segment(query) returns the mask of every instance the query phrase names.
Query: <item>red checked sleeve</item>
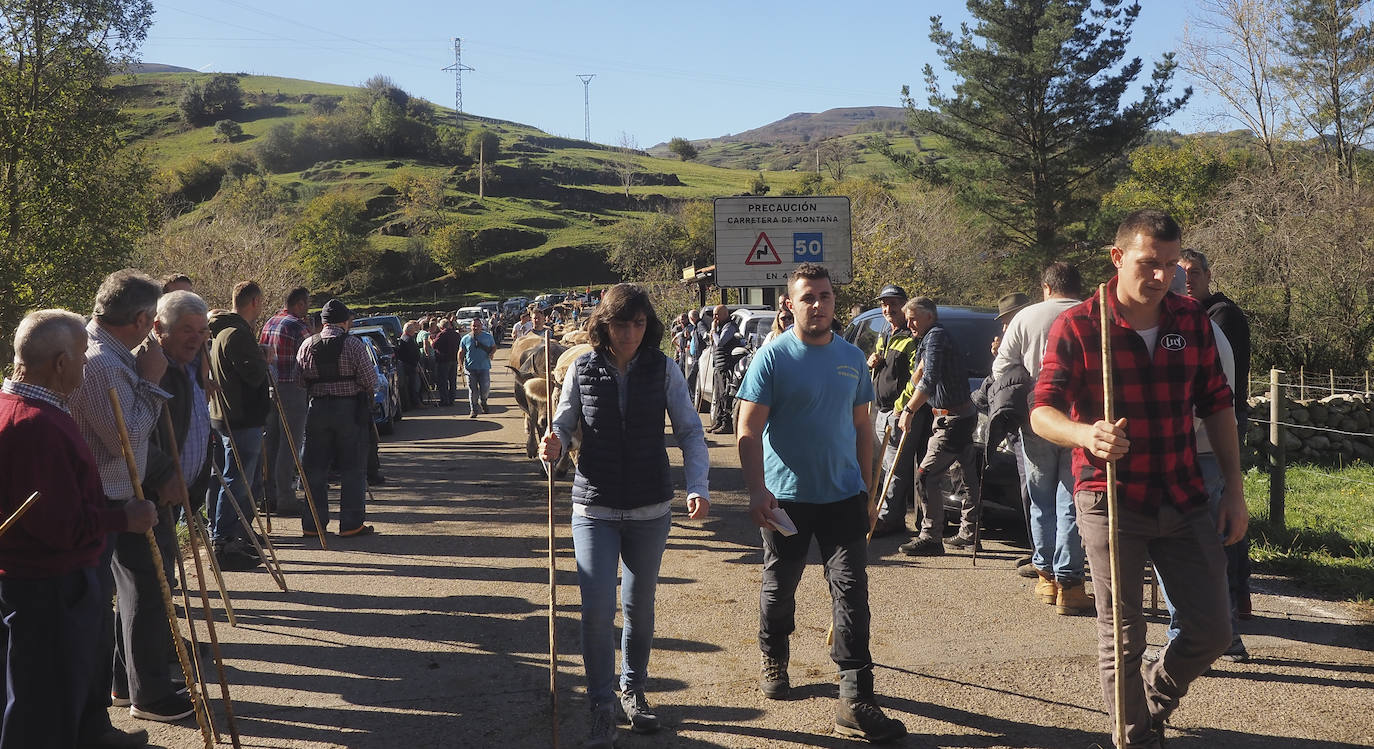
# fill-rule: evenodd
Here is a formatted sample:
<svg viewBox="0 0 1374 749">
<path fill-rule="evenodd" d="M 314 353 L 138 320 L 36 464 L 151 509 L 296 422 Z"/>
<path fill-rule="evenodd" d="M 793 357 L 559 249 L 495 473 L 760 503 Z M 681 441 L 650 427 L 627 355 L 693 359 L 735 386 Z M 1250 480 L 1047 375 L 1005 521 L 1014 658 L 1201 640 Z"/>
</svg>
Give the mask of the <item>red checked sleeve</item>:
<svg viewBox="0 0 1374 749">
<path fill-rule="evenodd" d="M 1047 341 L 1045 355 L 1035 388 L 1032 408 L 1043 405 L 1052 407 L 1068 415 L 1072 412 L 1068 393 L 1080 391 L 1084 368 L 1081 364 L 1083 345 L 1071 323 L 1072 314 L 1063 314 L 1053 323 Z"/>
<path fill-rule="evenodd" d="M 1195 412 L 1198 418 L 1205 418 L 1229 407 L 1233 407 L 1235 402 L 1233 392 L 1228 384 L 1218 355 L 1215 338 L 1210 323 L 1200 326 L 1199 337 L 1202 343 L 1199 353 L 1200 359 L 1194 382 L 1194 392 Z"/>
</svg>

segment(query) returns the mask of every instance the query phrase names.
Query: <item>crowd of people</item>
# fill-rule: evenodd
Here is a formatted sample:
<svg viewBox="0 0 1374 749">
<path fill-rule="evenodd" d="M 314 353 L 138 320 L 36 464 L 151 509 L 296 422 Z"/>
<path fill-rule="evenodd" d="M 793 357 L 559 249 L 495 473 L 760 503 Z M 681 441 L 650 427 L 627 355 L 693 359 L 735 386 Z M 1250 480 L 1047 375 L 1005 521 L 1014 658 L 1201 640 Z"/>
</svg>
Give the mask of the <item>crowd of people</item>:
<svg viewBox="0 0 1374 749">
<path fill-rule="evenodd" d="M 624 283 L 607 290 L 585 324 L 590 350 L 569 365 L 538 455 L 551 463 L 576 442 L 572 532 L 581 597 L 582 650 L 591 718 L 587 747 L 614 747 L 619 724 L 645 734 L 660 727 L 646 693 L 658 573 L 668 537 L 674 496 L 665 420 L 684 458 L 687 514 L 697 520 L 710 513 L 706 432 L 733 433 L 763 556 L 759 610 L 760 690 L 767 699 L 787 699 L 797 586 L 815 540 L 829 584 L 838 685 L 835 733 L 882 744 L 905 735 L 907 728 L 880 708 L 869 642 L 868 538 L 912 531 L 901 552 L 924 557 L 978 546 L 980 453 L 972 447 L 980 409 L 990 418 L 989 443 L 1007 441 L 1019 458 L 1037 597 L 1063 614 L 1096 613 L 1101 684 L 1109 715 L 1123 713 L 1127 747 L 1159 747 L 1166 722 L 1190 684 L 1219 656 L 1246 657 L 1237 622 L 1247 605 L 1243 545 L 1247 519 L 1240 483 L 1237 384 L 1244 382 L 1249 343 L 1243 312 L 1212 288 L 1206 255 L 1182 248 L 1180 227 L 1164 213 L 1141 210 L 1123 221 L 1110 254 L 1118 273 L 1107 283 L 1108 331 L 1074 267 L 1056 262 L 1043 273 L 1040 303 L 1016 293 L 1002 299 L 992 374 L 971 394 L 962 344 L 941 324 L 936 303 L 889 284 L 876 298 L 889 327 L 869 357 L 835 333 L 835 289 L 824 266 L 803 264 L 791 274 L 774 328 L 731 393 L 722 370 L 741 335 L 723 304 L 706 321 L 689 311 L 666 330 L 644 289 Z M 293 289 L 257 333 L 266 300 L 254 282 L 234 286 L 232 310 L 211 310 L 184 276 L 159 282 L 126 269 L 105 279 L 88 320 L 64 309 L 32 312 L 14 333 L 15 369 L 0 389 L 0 507 L 8 516 L 34 491 L 42 498 L 0 541 L 0 635 L 6 675 L 0 747 L 141 746 L 147 734 L 114 729 L 107 707 L 127 705 L 134 718 L 175 722 L 193 713 L 185 685 L 169 666 L 170 637 L 146 530 L 168 561 L 177 553 L 177 518 L 206 504 L 214 556 L 227 571 L 262 565 L 253 519 L 262 508 L 300 516 L 303 536 L 329 533 L 329 478 L 338 472 L 338 537 L 368 536 L 366 501 L 375 371 L 345 303 L 330 299 L 312 325 L 307 289 Z M 406 323 L 397 349 L 410 405 L 419 406 L 432 381 L 442 406 L 454 405 L 459 372 L 466 377 L 470 418 L 487 412 L 494 338 L 479 319 L 461 336 L 453 317 L 429 316 Z M 1172 618 L 1167 646 L 1147 654 L 1141 590 L 1147 562 L 1157 571 Z M 1120 489 L 1119 586 L 1109 577 L 1106 462 L 1115 461 Z M 709 347 L 719 408 L 705 431 L 693 405 L 696 368 Z M 1112 596 L 1121 596 L 1126 699 L 1117 705 Z M 1104 420 L 1102 336 L 1111 340 L 1116 420 Z M 545 332 L 550 324 L 536 307 L 513 326 L 516 337 Z M 944 483 L 960 496 L 957 530 L 945 538 Z M 614 623 L 618 580 L 624 619 L 617 685 Z M 660 351 L 670 333 L 672 357 Z"/>
<path fill-rule="evenodd" d="M 318 333 L 308 318 L 309 294 L 303 287 L 290 290 L 278 312 L 256 329 L 266 301 L 258 284 L 247 280 L 232 288 L 232 310 L 211 309 L 183 274 L 159 281 L 128 268 L 108 276 L 97 292 L 89 320 L 67 310 L 40 310 L 27 315 L 14 334 L 15 368 L 0 394 L 0 450 L 4 453 L 3 506 L 12 510 L 10 498 L 38 492 L 40 499 L 0 541 L 0 588 L 7 683 L 0 747 L 142 747 L 147 731 L 125 732 L 112 727 L 107 707 L 127 707 L 134 718 L 171 723 L 191 716 L 194 710 L 183 676 L 171 669 L 172 641 L 156 566 L 144 532 L 151 529 L 165 570 L 179 554 L 175 524 L 205 508 L 212 554 L 221 570 L 246 572 L 262 565 L 259 511 L 301 515 L 303 535 L 318 536 L 328 529 L 328 478 L 337 470 L 341 480 L 339 537 L 367 535 L 364 501 L 376 371 L 360 340 L 346 334 L 353 313 L 338 299 L 324 305 Z M 295 495 L 296 485 L 309 486 L 314 512 L 305 512 Z"/>
</svg>

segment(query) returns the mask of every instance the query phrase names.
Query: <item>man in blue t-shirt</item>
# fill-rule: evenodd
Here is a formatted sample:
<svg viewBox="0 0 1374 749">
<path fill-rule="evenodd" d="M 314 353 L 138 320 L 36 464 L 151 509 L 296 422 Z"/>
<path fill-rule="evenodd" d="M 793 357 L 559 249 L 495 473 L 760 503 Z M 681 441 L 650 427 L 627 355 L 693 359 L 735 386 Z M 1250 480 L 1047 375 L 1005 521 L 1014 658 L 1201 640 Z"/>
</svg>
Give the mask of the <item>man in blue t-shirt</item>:
<svg viewBox="0 0 1374 749">
<path fill-rule="evenodd" d="M 789 281 L 787 305 L 795 317 L 795 326 L 755 355 L 737 395 L 741 399 L 738 450 L 750 498 L 750 517 L 762 530 L 764 550 L 759 641 L 762 652 L 761 692 L 770 699 L 785 699 L 790 691 L 788 639 L 794 629 L 795 596 L 813 536 L 819 545 L 833 598 L 834 640 L 832 655 L 841 676 L 834 731 L 876 743 L 895 740 L 907 733 L 901 721 L 886 717 L 876 703 L 869 643 L 870 615 L 866 569 L 867 535 L 877 511 L 867 501 L 873 443 L 868 424 L 869 404 L 875 397 L 862 351 L 832 333 L 835 297 L 827 269 L 815 264 L 798 265 Z M 795 527 L 795 534 L 783 534 L 780 509 Z"/>
<path fill-rule="evenodd" d="M 483 320 L 479 317 L 473 319 L 471 331 L 463 337 L 460 343 L 463 359 L 463 366 L 467 374 L 470 408 L 469 418 L 476 418 L 479 406 L 483 414 L 489 412 L 487 403 L 490 386 L 491 356 L 496 347 L 495 341 L 491 334 L 484 331 Z"/>
</svg>

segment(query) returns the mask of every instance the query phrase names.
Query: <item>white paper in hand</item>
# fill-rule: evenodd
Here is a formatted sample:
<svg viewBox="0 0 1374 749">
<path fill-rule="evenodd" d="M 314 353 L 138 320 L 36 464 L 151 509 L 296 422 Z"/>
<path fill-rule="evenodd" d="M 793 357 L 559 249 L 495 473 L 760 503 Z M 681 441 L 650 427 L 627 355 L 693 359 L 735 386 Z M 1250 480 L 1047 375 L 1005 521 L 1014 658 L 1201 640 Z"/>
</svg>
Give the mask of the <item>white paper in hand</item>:
<svg viewBox="0 0 1374 749">
<path fill-rule="evenodd" d="M 784 509 L 779 507 L 772 510 L 769 525 L 775 530 L 785 536 L 791 536 L 797 534 L 797 529 Z"/>
</svg>

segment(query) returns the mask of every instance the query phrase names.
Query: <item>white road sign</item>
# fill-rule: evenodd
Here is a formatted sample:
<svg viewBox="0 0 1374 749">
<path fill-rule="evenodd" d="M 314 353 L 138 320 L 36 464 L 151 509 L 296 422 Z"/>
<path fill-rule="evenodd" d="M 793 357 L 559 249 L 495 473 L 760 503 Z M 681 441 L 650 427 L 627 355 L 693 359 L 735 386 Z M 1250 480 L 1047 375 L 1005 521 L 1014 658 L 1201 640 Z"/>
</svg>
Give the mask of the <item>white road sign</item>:
<svg viewBox="0 0 1374 749">
<path fill-rule="evenodd" d="M 785 285 L 788 273 L 804 261 L 826 265 L 835 284 L 849 283 L 852 276 L 852 254 L 849 198 L 842 196 L 746 197 L 715 198 L 716 284 L 720 287 L 760 287 Z"/>
</svg>

